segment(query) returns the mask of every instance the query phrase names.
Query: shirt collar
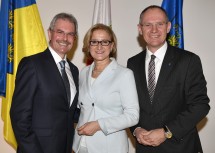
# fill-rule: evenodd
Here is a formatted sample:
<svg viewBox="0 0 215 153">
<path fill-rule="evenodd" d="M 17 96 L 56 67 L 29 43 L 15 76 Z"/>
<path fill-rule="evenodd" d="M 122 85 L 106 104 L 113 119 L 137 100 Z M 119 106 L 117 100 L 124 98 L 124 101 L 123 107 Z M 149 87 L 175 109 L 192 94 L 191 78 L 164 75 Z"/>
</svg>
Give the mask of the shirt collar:
<svg viewBox="0 0 215 153">
<path fill-rule="evenodd" d="M 163 61 L 167 48 L 167 42 L 165 42 L 164 45 L 159 48 L 154 54 L 156 57 L 156 59 Z M 146 47 L 146 56 L 147 60 L 149 57 L 150 59 L 152 54 L 153 54 L 149 49 L 148 51 L 148 47 Z"/>
<path fill-rule="evenodd" d="M 51 46 L 48 47 L 57 65 L 62 59 L 56 52 L 56 50 L 55 52 Z M 67 63 L 66 56 L 67 58 L 66 54 L 63 60 L 65 60 Z"/>
</svg>

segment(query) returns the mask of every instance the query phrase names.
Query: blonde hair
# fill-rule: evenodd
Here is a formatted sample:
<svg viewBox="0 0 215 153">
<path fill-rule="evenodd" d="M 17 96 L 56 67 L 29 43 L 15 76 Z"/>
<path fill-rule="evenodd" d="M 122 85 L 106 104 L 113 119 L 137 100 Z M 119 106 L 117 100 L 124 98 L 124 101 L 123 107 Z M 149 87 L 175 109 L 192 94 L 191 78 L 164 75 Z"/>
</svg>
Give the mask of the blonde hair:
<svg viewBox="0 0 215 153">
<path fill-rule="evenodd" d="M 110 37 L 111 40 L 110 41 L 114 44 L 113 47 L 112 51 L 110 53 L 110 57 L 116 57 L 117 45 L 117 40 L 115 34 L 112 29 L 108 26 L 100 23 L 93 25 L 87 32 L 85 35 L 83 42 L 83 49 L 82 49 L 85 53 L 87 57 L 91 57 L 92 58 L 89 52 L 90 44 L 90 43 L 92 36 L 93 32 L 97 30 L 102 30 L 108 33 Z"/>
</svg>

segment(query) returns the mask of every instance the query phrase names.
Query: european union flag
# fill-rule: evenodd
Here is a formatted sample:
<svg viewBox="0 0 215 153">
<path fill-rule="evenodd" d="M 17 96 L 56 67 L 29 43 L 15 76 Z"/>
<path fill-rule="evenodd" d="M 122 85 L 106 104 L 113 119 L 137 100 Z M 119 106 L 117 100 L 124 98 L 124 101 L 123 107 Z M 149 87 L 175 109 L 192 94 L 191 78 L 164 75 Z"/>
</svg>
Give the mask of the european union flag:
<svg viewBox="0 0 215 153">
<path fill-rule="evenodd" d="M 183 33 L 183 21 L 182 12 L 183 0 L 163 0 L 162 5 L 162 9 L 163 7 L 166 11 L 168 15 L 169 20 L 171 23 L 171 30 L 170 30 L 168 38 L 167 38 L 170 45 L 178 47 L 183 49 L 184 48 Z"/>
</svg>

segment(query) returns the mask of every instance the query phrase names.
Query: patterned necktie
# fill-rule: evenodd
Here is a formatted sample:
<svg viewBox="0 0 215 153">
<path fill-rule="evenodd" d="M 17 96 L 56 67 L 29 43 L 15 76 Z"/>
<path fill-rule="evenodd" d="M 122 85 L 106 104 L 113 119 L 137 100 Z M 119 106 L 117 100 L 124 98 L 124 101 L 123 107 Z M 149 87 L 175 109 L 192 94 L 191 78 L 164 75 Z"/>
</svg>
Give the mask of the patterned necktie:
<svg viewBox="0 0 215 153">
<path fill-rule="evenodd" d="M 155 89 L 155 63 L 154 59 L 157 57 L 155 55 L 151 55 L 151 59 L 149 63 L 148 72 L 148 90 L 150 98 L 150 102 L 152 103 Z"/>
<path fill-rule="evenodd" d="M 64 84 L 66 89 L 68 101 L 69 105 L 70 105 L 71 94 L 69 81 L 68 78 L 68 77 L 65 70 L 65 61 L 63 60 L 60 62 L 59 63 L 61 67 L 61 72 Z"/>
</svg>

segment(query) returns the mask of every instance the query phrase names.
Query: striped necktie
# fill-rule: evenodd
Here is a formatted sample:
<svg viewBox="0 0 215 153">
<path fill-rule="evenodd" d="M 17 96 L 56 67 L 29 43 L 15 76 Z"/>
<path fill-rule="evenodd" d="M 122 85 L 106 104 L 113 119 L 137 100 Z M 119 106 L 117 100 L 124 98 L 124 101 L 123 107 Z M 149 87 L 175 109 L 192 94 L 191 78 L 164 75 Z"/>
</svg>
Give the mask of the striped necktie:
<svg viewBox="0 0 215 153">
<path fill-rule="evenodd" d="M 66 90 L 68 101 L 68 102 L 70 106 L 71 93 L 70 89 L 70 85 L 67 74 L 66 75 L 65 66 L 65 60 L 63 60 L 60 62 L 59 63 L 61 67 L 61 71 L 62 77 Z"/>
<path fill-rule="evenodd" d="M 148 72 L 148 90 L 150 98 L 150 102 L 152 103 L 154 94 L 156 84 L 155 86 L 155 63 L 154 59 L 157 57 L 155 55 L 151 55 L 151 59 L 149 63 Z"/>
</svg>

